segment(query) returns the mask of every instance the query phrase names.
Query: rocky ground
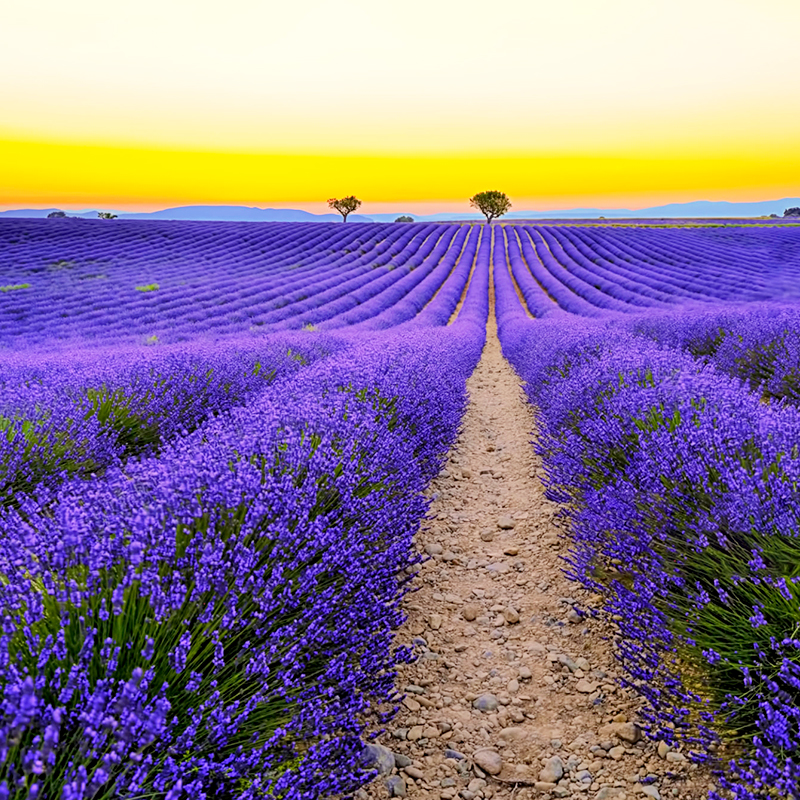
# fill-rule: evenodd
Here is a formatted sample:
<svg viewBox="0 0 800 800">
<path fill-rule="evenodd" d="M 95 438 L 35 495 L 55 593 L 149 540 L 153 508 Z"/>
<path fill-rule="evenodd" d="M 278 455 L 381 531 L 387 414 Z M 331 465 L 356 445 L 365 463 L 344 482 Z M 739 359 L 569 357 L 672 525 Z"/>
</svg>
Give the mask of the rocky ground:
<svg viewBox="0 0 800 800">
<path fill-rule="evenodd" d="M 555 518 L 556 506 L 545 498 L 541 481 L 542 467 L 529 441 L 536 424 L 512 368 L 502 357 L 493 320 L 481 362 L 468 383 L 470 401 L 461 434 L 445 469 L 432 486 L 434 519 L 418 534 L 417 548 L 431 557 L 419 569 L 416 591 L 407 596 L 408 621 L 399 632 L 399 642 L 413 643 L 419 656 L 415 663 L 401 667 L 398 686 L 406 694 L 401 711 L 370 751 L 381 774 L 356 796 L 363 800 L 405 796 L 418 799 L 533 798 L 679 798 L 699 800 L 708 794 L 710 775 L 686 760 L 681 752 L 644 740 L 636 723 L 638 699 L 617 686 L 619 671 L 607 639 L 611 632 L 602 621 L 583 618 L 572 606 L 592 604 L 593 598 L 563 575 L 566 542 Z"/>
</svg>

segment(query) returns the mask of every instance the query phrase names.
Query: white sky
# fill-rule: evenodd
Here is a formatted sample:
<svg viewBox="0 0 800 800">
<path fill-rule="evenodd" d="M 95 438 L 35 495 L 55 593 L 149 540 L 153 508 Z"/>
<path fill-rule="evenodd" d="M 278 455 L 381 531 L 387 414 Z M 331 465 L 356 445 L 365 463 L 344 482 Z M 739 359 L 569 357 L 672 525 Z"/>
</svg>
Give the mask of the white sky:
<svg viewBox="0 0 800 800">
<path fill-rule="evenodd" d="M 800 122 L 800 2 L 782 0 L 765 3 L 741 0 L 557 0 L 512 0 L 491 4 L 469 0 L 310 0 L 282 4 L 271 0 L 137 0 L 125 4 L 84 0 L 5 0 L 0 34 L 0 138 L 29 138 L 271 151 L 447 152 L 478 150 L 593 150 L 609 148 L 780 145 L 797 139 Z"/>
</svg>

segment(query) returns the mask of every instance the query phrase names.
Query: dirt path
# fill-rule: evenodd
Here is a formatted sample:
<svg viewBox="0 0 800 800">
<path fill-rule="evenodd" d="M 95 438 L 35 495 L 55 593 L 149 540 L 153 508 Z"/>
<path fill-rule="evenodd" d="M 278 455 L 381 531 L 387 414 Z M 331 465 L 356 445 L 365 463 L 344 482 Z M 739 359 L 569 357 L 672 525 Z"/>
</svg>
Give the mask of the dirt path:
<svg viewBox="0 0 800 800">
<path fill-rule="evenodd" d="M 468 383 L 470 401 L 461 434 L 445 469 L 432 485 L 434 518 L 419 535 L 417 547 L 432 557 L 421 567 L 416 591 L 407 597 L 408 620 L 399 633 L 400 642 L 414 642 L 419 657 L 415 664 L 402 666 L 398 686 L 406 693 L 403 708 L 390 726 L 373 753 L 385 772 L 357 796 L 363 799 L 402 796 L 421 799 L 570 797 L 603 800 L 607 798 L 704 798 L 709 780 L 677 753 L 642 740 L 635 724 L 637 701 L 616 685 L 617 670 L 602 623 L 584 620 L 573 609 L 573 602 L 591 603 L 591 598 L 561 573 L 567 546 L 554 522 L 555 506 L 543 496 L 541 464 L 528 439 L 536 424 L 513 370 L 502 356 L 493 318 L 481 362 Z"/>
</svg>

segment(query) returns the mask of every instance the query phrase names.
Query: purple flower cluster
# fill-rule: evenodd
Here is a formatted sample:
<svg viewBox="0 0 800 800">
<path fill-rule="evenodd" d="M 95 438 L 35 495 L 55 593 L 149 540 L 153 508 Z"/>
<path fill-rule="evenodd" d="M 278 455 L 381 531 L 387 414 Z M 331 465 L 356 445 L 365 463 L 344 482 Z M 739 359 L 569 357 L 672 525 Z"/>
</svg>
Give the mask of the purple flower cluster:
<svg viewBox="0 0 800 800">
<path fill-rule="evenodd" d="M 415 565 L 412 538 L 428 508 L 423 492 L 456 436 L 466 399 L 465 383 L 482 350 L 488 313 L 489 238 L 466 228 L 442 233 L 458 239 L 464 258 L 441 254 L 444 267 L 424 291 L 405 290 L 422 313 L 418 319 L 402 307 L 391 331 L 281 334 L 157 348 L 31 351 L 22 358 L 5 360 L 1 377 L 9 443 L 35 432 L 37 450 L 9 450 L 20 477 L 32 454 L 65 429 L 89 459 L 103 453 L 102 470 L 68 470 L 59 450 L 50 474 L 13 487 L 13 500 L 0 510 L 0 798 L 73 798 L 120 797 L 310 798 L 352 791 L 371 775 L 361 764 L 365 725 L 388 719 L 395 709 L 394 668 L 411 654 L 393 644 L 393 631 L 402 620 L 400 603 Z M 119 433 L 131 418 L 158 427 L 151 447 L 124 449 Z M 100 390 L 117 403 L 102 420 L 94 402 Z M 404 299 L 387 293 L 385 305 L 373 304 L 378 317 Z"/>
<path fill-rule="evenodd" d="M 110 465 L 133 456 L 156 452 L 163 443 L 195 429 L 207 418 L 241 404 L 275 382 L 295 373 L 298 369 L 347 346 L 348 342 L 329 336 L 281 335 L 265 340 L 246 338 L 228 339 L 223 347 L 206 342 L 153 348 L 109 348 L 86 350 L 36 351 L 21 357 L 0 352 L 0 506 L 13 501 L 17 492 L 31 493 L 38 484 L 53 485 L 70 475 L 86 476 L 101 473 Z"/>
<path fill-rule="evenodd" d="M 632 329 L 655 340 L 686 351 L 730 375 L 740 378 L 767 400 L 800 405 L 800 309 L 797 305 L 769 303 L 723 305 L 705 309 L 691 308 L 675 314 L 655 315 L 639 321 Z"/>
<path fill-rule="evenodd" d="M 630 684 L 645 698 L 649 734 L 726 765 L 719 784 L 740 800 L 800 795 L 800 645 L 798 514 L 800 415 L 798 408 L 800 245 L 792 227 L 680 229 L 529 225 L 328 225 L 0 220 L 0 258 L 10 289 L 0 299 L 0 799 L 129 797 L 311 798 L 352 791 L 369 777 L 361 762 L 366 725 L 386 722 L 395 711 L 394 669 L 409 653 L 392 642 L 415 559 L 412 538 L 428 508 L 423 492 L 457 433 L 465 401 L 465 383 L 484 345 L 492 273 L 501 342 L 538 410 L 550 494 L 571 518 L 570 575 L 604 596 L 606 610 L 619 619 L 618 653 Z M 734 748 L 719 733 L 734 731 L 749 746 Z"/>
<path fill-rule="evenodd" d="M 89 220 L 73 225 L 44 220 L 0 220 L 0 257 L 5 282 L 28 287 L 0 294 L 0 347 L 52 346 L 56 343 L 106 345 L 180 342 L 196 339 L 315 326 L 339 327 L 375 317 L 407 296 L 420 281 L 426 284 L 414 297 L 415 305 L 428 303 L 458 261 L 470 228 L 458 225 L 314 224 L 123 221 L 104 228 Z"/>
<path fill-rule="evenodd" d="M 662 331 L 681 332 L 686 314 L 597 319 L 552 315 L 533 321 L 515 296 L 509 269 L 494 260 L 501 342 L 540 415 L 539 451 L 545 458 L 549 496 L 563 503 L 573 529 L 568 574 L 605 598 L 605 610 L 618 621 L 617 654 L 626 671 L 626 681 L 647 701 L 645 717 L 650 736 L 680 745 L 697 761 L 725 756 L 728 764 L 718 783 L 735 797 L 745 799 L 800 795 L 800 594 L 798 571 L 800 516 L 800 412 L 791 406 L 765 403 L 738 380 L 689 352 L 663 343 Z M 752 743 L 742 750 L 719 743 L 719 732 L 734 730 Z"/>
</svg>

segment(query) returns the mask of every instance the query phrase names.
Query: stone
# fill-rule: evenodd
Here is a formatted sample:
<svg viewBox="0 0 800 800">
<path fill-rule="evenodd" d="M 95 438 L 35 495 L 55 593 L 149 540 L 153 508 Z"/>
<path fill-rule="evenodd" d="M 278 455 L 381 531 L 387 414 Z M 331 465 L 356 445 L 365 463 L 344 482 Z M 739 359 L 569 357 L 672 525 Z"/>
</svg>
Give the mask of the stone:
<svg viewBox="0 0 800 800">
<path fill-rule="evenodd" d="M 516 524 L 513 518 L 509 516 L 505 515 L 499 518 L 497 524 L 500 529 L 505 530 L 510 530 L 514 528 Z"/>
<path fill-rule="evenodd" d="M 406 797 L 406 785 L 404 779 L 398 775 L 393 775 L 386 779 L 385 784 L 388 791 L 389 797 Z"/>
<path fill-rule="evenodd" d="M 415 713 L 420 710 L 421 706 L 419 702 L 413 698 L 409 697 L 405 697 L 402 702 L 405 707 L 411 711 Z"/>
<path fill-rule="evenodd" d="M 516 694 L 519 690 L 520 686 L 519 687 L 519 682 L 515 679 L 511 679 L 507 685 L 507 691 L 512 694 Z"/>
<path fill-rule="evenodd" d="M 655 800 L 660 800 L 661 796 L 659 791 L 657 787 L 653 785 L 640 785 L 638 789 L 640 793 Z"/>
<path fill-rule="evenodd" d="M 383 745 L 371 743 L 366 745 L 361 757 L 362 763 L 369 768 L 377 768 L 380 775 L 389 775 L 395 767 L 395 757 L 392 751 Z"/>
<path fill-rule="evenodd" d="M 476 794 L 482 791 L 487 785 L 486 780 L 479 778 L 475 778 L 470 781 L 467 788 L 471 792 Z"/>
<path fill-rule="evenodd" d="M 498 735 L 499 740 L 504 744 L 520 741 L 526 737 L 526 732 L 523 728 L 512 726 L 501 729 Z"/>
<path fill-rule="evenodd" d="M 497 710 L 499 703 L 497 698 L 492 693 L 486 693 L 475 699 L 472 704 L 474 708 L 485 713 L 489 713 Z"/>
<path fill-rule="evenodd" d="M 673 763 L 679 763 L 685 761 L 685 757 L 682 753 L 675 751 L 669 751 L 666 755 L 666 761 Z"/>
<path fill-rule="evenodd" d="M 445 749 L 445 758 L 449 758 L 459 761 L 465 760 L 466 756 L 458 751 L 451 749 Z"/>
<path fill-rule="evenodd" d="M 502 758 L 496 750 L 489 748 L 483 748 L 473 753 L 473 760 L 476 765 L 490 775 L 497 775 L 502 769 Z"/>
<path fill-rule="evenodd" d="M 590 694 L 596 691 L 597 687 L 597 684 L 586 680 L 582 679 L 577 682 L 576 689 L 579 693 Z"/>
<path fill-rule="evenodd" d="M 633 744 L 637 742 L 642 738 L 639 726 L 632 722 L 619 723 L 617 735 L 622 740 Z"/>
<path fill-rule="evenodd" d="M 547 762 L 544 768 L 539 772 L 539 781 L 556 784 L 561 779 L 564 773 L 562 759 L 558 756 L 552 756 Z"/>
<path fill-rule="evenodd" d="M 494 531 L 485 530 L 480 533 L 481 540 L 485 542 L 489 542 L 493 541 L 494 537 Z"/>
<path fill-rule="evenodd" d="M 435 543 L 430 543 L 425 545 L 425 552 L 429 555 L 439 555 L 443 553 L 443 548 L 441 544 Z"/>
<path fill-rule="evenodd" d="M 660 758 L 665 759 L 670 750 L 670 746 L 664 741 L 659 741 L 657 751 Z"/>
<path fill-rule="evenodd" d="M 544 792 L 549 792 L 556 788 L 557 784 L 547 781 L 537 781 L 534 783 L 534 787 L 537 791 Z"/>
<path fill-rule="evenodd" d="M 624 741 L 634 744 L 641 739 L 641 730 L 638 725 L 632 722 L 626 722 L 622 723 L 616 722 L 612 722 L 601 727 L 599 731 L 600 736 L 606 736 L 613 735 Z"/>
<path fill-rule="evenodd" d="M 412 765 L 409 765 L 404 768 L 404 772 L 410 777 L 416 780 L 423 780 L 425 776 L 424 772 L 418 768 Z"/>
<path fill-rule="evenodd" d="M 503 617 L 508 624 L 514 624 L 518 623 L 520 619 L 520 615 L 518 611 L 511 606 L 507 606 L 503 611 Z"/>
<path fill-rule="evenodd" d="M 624 790 L 618 787 L 604 787 L 599 790 L 595 796 L 595 800 L 610 800 L 618 797 L 622 794 Z"/>
<path fill-rule="evenodd" d="M 439 735 L 439 730 L 435 727 L 429 725 L 424 727 L 422 737 L 428 739 L 437 738 Z"/>
<path fill-rule="evenodd" d="M 423 725 L 414 725 L 409 731 L 407 737 L 408 741 L 415 741 L 422 738 Z"/>
<path fill-rule="evenodd" d="M 608 752 L 608 756 L 614 760 L 618 761 L 623 758 L 625 752 L 625 748 L 621 745 L 617 745 L 617 746 L 610 748 Z"/>
<path fill-rule="evenodd" d="M 429 625 L 432 630 L 440 630 L 443 620 L 442 616 L 437 613 L 433 613 L 429 615 L 428 621 Z"/>
<path fill-rule="evenodd" d="M 467 621 L 475 621 L 480 614 L 481 608 L 476 604 L 466 604 L 462 610 L 462 617 Z"/>
<path fill-rule="evenodd" d="M 518 671 L 518 676 L 520 680 L 524 681 L 531 680 L 532 676 L 531 670 L 526 666 L 521 666 Z"/>
<path fill-rule="evenodd" d="M 399 753 L 395 753 L 394 756 L 395 761 L 395 765 L 398 769 L 402 769 L 412 764 L 412 761 L 407 755 Z"/>
</svg>

